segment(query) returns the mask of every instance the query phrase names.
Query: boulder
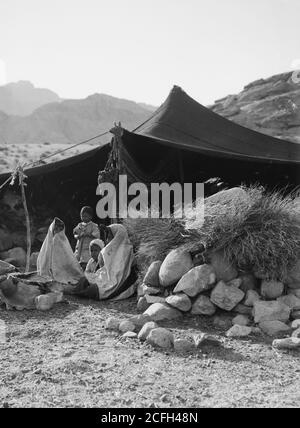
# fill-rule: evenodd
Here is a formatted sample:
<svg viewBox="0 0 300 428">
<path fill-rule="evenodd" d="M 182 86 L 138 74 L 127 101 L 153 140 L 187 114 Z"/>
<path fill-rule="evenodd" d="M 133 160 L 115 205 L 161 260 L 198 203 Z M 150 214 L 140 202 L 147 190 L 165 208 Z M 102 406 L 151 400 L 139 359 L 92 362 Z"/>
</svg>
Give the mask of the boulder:
<svg viewBox="0 0 300 428">
<path fill-rule="evenodd" d="M 290 331 L 290 328 L 284 323 L 280 321 L 276 320 L 272 321 L 263 321 L 259 323 L 259 328 L 265 333 L 270 336 L 277 336 L 283 334 L 285 334 Z"/>
<path fill-rule="evenodd" d="M 133 332 L 136 328 L 135 324 L 132 322 L 128 320 L 125 320 L 120 322 L 119 327 L 120 332 L 124 333 L 129 332 Z"/>
<path fill-rule="evenodd" d="M 128 319 L 131 322 L 135 325 L 137 329 L 139 329 L 143 327 L 147 322 L 151 321 L 151 320 L 149 316 L 144 314 L 140 314 L 140 315 L 133 316 Z"/>
<path fill-rule="evenodd" d="M 282 296 L 278 298 L 277 297 L 277 301 L 282 303 L 286 305 L 293 310 L 300 310 L 300 299 L 295 296 L 296 295 L 290 294 L 288 295 Z"/>
<path fill-rule="evenodd" d="M 161 293 L 161 290 L 158 288 L 149 286 L 143 283 L 141 284 L 139 284 L 137 288 L 137 293 L 138 297 L 146 295 L 156 295 Z"/>
<path fill-rule="evenodd" d="M 109 317 L 105 322 L 105 328 L 109 330 L 119 330 L 119 326 L 121 321 L 118 319 L 113 317 Z"/>
<path fill-rule="evenodd" d="M 218 328 L 225 330 L 229 329 L 232 325 L 232 321 L 231 317 L 223 315 L 216 315 L 213 320 L 213 325 Z"/>
<path fill-rule="evenodd" d="M 202 292 L 206 290 L 210 289 L 215 282 L 216 278 L 215 274 L 211 266 L 206 264 L 203 264 L 192 269 L 184 275 L 182 277 L 179 281 L 174 290 L 174 293 L 183 292 L 189 296 L 193 297 Z"/>
<path fill-rule="evenodd" d="M 175 339 L 174 342 L 174 350 L 179 353 L 184 353 L 193 351 L 195 348 L 195 343 L 190 340 L 183 338 L 179 339 Z"/>
<path fill-rule="evenodd" d="M 289 318 L 291 310 L 288 306 L 281 302 L 275 301 L 255 301 L 253 308 L 253 314 L 255 323 L 259 323 L 263 321 L 272 321 L 276 320 L 286 322 Z"/>
<path fill-rule="evenodd" d="M 238 305 L 233 308 L 233 312 L 243 315 L 253 316 L 252 315 L 252 307 L 246 306 L 245 304 L 239 303 Z"/>
<path fill-rule="evenodd" d="M 253 306 L 255 302 L 260 300 L 261 298 L 257 291 L 251 289 L 247 291 L 246 294 L 245 298 L 244 303 L 246 306 L 253 307 Z"/>
<path fill-rule="evenodd" d="M 215 345 L 220 345 L 220 341 L 215 337 L 209 334 L 205 333 L 199 333 L 201 334 L 193 335 L 193 340 L 196 348 L 198 348 L 205 344 L 209 343 Z"/>
<path fill-rule="evenodd" d="M 165 303 L 165 298 L 160 296 L 150 295 L 149 296 L 148 294 L 144 296 L 146 301 L 148 305 L 155 303 Z"/>
<path fill-rule="evenodd" d="M 292 269 L 289 270 L 287 276 L 286 282 L 288 285 L 292 283 L 300 283 L 300 259 L 298 259 L 298 260 Z"/>
<path fill-rule="evenodd" d="M 243 337 L 247 336 L 252 333 L 252 328 L 250 327 L 238 325 L 237 324 L 233 326 L 226 332 L 226 336 L 229 337 Z"/>
<path fill-rule="evenodd" d="M 159 279 L 159 271 L 162 264 L 162 262 L 160 261 L 154 261 L 149 267 L 144 278 L 144 284 L 149 285 L 154 287 L 158 287 L 160 286 Z"/>
<path fill-rule="evenodd" d="M 167 349 L 172 347 L 174 342 L 174 337 L 172 333 L 168 330 L 164 328 L 159 327 L 157 328 L 151 329 L 146 339 L 147 343 L 151 344 L 153 346 L 161 348 Z"/>
<path fill-rule="evenodd" d="M 13 244 L 13 241 L 11 235 L 12 234 L 7 231 L 2 229 L 0 229 L 0 252 L 3 252 L 12 248 Z"/>
<path fill-rule="evenodd" d="M 136 333 L 132 331 L 128 331 L 126 332 L 121 336 L 124 338 L 137 338 L 137 333 Z"/>
<path fill-rule="evenodd" d="M 216 307 L 207 296 L 203 295 L 199 295 L 201 296 L 198 296 L 194 303 L 193 302 L 191 313 L 195 315 L 213 315 L 216 311 Z"/>
<path fill-rule="evenodd" d="M 150 316 L 151 320 L 155 321 L 168 320 L 179 318 L 182 316 L 182 313 L 178 310 L 167 305 L 168 304 L 160 303 L 154 303 L 143 313 Z"/>
<path fill-rule="evenodd" d="M 288 294 L 292 294 L 296 296 L 296 297 L 300 299 L 300 289 L 296 289 L 288 288 Z"/>
<path fill-rule="evenodd" d="M 26 263 L 26 253 L 24 249 L 20 247 L 16 247 L 9 250 L 5 253 L 4 258 L 6 260 L 10 260 L 13 265 L 20 267 L 25 265 Z"/>
<path fill-rule="evenodd" d="M 242 281 L 242 282 L 239 288 L 245 293 L 250 290 L 255 290 L 258 284 L 257 278 L 252 274 L 244 274 L 239 277 Z"/>
<path fill-rule="evenodd" d="M 149 308 L 150 304 L 148 302 L 147 304 L 146 296 L 143 296 L 139 298 L 137 305 L 137 309 L 139 312 L 143 312 L 145 311 Z"/>
<path fill-rule="evenodd" d="M 39 295 L 35 299 L 36 310 L 46 311 L 50 310 L 57 303 L 62 301 L 63 299 L 63 293 L 61 292 L 49 292 L 51 293 Z"/>
<path fill-rule="evenodd" d="M 294 330 L 291 336 L 293 337 L 300 338 L 300 328 L 296 328 L 298 329 Z"/>
<path fill-rule="evenodd" d="M 291 350 L 300 348 L 300 338 L 293 337 L 289 337 L 287 338 L 281 339 L 277 339 L 272 342 L 272 346 L 276 349 L 289 349 Z"/>
<path fill-rule="evenodd" d="M 249 325 L 250 321 L 249 317 L 245 315 L 237 315 L 237 316 L 233 318 L 232 323 L 234 325 L 246 326 Z"/>
<path fill-rule="evenodd" d="M 217 282 L 222 280 L 226 282 L 234 279 L 238 276 L 238 272 L 235 266 L 227 260 L 222 252 L 216 252 L 210 255 L 210 263 L 216 275 Z"/>
<path fill-rule="evenodd" d="M 158 326 L 155 322 L 151 321 L 146 323 L 145 323 L 141 329 L 138 335 L 138 339 L 142 340 L 142 341 L 146 340 L 147 336 L 149 335 L 150 331 L 156 328 L 158 328 Z"/>
<path fill-rule="evenodd" d="M 284 290 L 284 284 L 281 282 L 273 281 L 269 281 L 263 280 L 261 286 L 261 294 L 264 298 L 268 300 L 272 300 L 277 298 L 281 296 Z"/>
<path fill-rule="evenodd" d="M 167 255 L 162 264 L 159 271 L 159 282 L 163 287 L 167 287 L 174 284 L 185 274 L 191 269 L 193 268 L 192 258 L 189 252 L 184 251 L 179 249 L 174 249 Z"/>
<path fill-rule="evenodd" d="M 211 294 L 210 300 L 218 307 L 227 311 L 231 311 L 244 297 L 244 293 L 239 288 L 232 286 L 228 286 L 224 281 L 220 281 L 213 290 Z"/>
<path fill-rule="evenodd" d="M 172 295 L 168 296 L 166 299 L 166 303 L 167 303 L 173 307 L 182 311 L 185 312 L 189 311 L 191 308 L 192 304 L 189 298 L 186 294 L 182 293 L 178 293 L 180 294 Z"/>
<path fill-rule="evenodd" d="M 233 286 L 239 288 L 240 288 L 240 287 L 242 283 L 242 279 L 240 278 L 236 278 L 232 280 L 227 282 L 228 287 L 229 286 Z"/>
<path fill-rule="evenodd" d="M 300 319 L 298 319 L 294 320 L 291 324 L 291 328 L 293 329 L 297 329 L 300 328 Z"/>
</svg>

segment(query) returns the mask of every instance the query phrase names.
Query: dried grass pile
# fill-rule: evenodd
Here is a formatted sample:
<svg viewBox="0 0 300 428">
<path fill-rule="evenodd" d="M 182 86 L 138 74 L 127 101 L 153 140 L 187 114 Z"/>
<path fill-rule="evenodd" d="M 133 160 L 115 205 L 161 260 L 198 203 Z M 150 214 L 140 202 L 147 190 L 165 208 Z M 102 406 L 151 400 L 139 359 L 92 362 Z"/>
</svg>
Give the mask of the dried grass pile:
<svg viewBox="0 0 300 428">
<path fill-rule="evenodd" d="M 210 252 L 222 250 L 227 260 L 235 264 L 239 270 L 258 272 L 270 279 L 284 280 L 288 271 L 300 257 L 300 197 L 299 192 L 285 196 L 280 192 L 267 192 L 261 187 L 240 187 L 221 192 L 205 199 L 204 214 L 204 223 L 196 210 L 187 211 L 183 219 L 126 219 L 124 223 L 135 248 L 139 268 L 143 272 L 153 260 L 162 260 L 171 249 L 182 246 L 193 252 L 201 251 L 203 243 L 206 248 L 206 253 L 208 257 Z"/>
</svg>

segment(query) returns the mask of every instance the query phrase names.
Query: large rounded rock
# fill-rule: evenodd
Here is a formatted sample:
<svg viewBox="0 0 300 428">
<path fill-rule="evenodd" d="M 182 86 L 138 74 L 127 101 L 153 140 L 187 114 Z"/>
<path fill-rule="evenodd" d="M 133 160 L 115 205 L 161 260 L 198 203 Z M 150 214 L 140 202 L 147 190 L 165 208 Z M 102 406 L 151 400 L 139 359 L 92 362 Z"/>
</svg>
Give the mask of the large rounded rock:
<svg viewBox="0 0 300 428">
<path fill-rule="evenodd" d="M 162 262 L 160 261 L 154 261 L 149 267 L 144 278 L 144 280 L 143 282 L 147 285 L 153 286 L 154 287 L 158 287 L 160 286 L 159 279 L 159 271 L 162 264 Z"/>
<path fill-rule="evenodd" d="M 253 307 L 253 306 L 255 302 L 260 300 L 261 298 L 259 294 L 254 290 L 251 289 L 246 292 L 246 295 L 244 303 L 246 306 Z"/>
<path fill-rule="evenodd" d="M 300 299 L 294 295 L 292 294 L 287 294 L 289 295 L 282 296 L 278 298 L 277 297 L 277 301 L 282 303 L 286 305 L 293 310 L 300 310 Z"/>
<path fill-rule="evenodd" d="M 6 260 L 10 260 L 10 263 L 16 266 L 20 267 L 25 265 L 26 263 L 26 253 L 24 249 L 20 247 L 17 247 L 7 251 L 5 254 L 5 258 Z"/>
<path fill-rule="evenodd" d="M 128 320 L 125 320 L 120 323 L 119 328 L 120 332 L 125 333 L 131 331 L 129 332 L 134 332 L 134 331 L 136 328 L 135 324 L 132 322 Z"/>
<path fill-rule="evenodd" d="M 259 323 L 259 328 L 265 333 L 270 336 L 277 336 L 283 334 L 285 334 L 290 331 L 290 327 L 289 327 L 284 323 L 280 321 L 276 320 L 272 321 L 263 321 Z"/>
<path fill-rule="evenodd" d="M 248 316 L 240 314 L 233 318 L 232 323 L 233 325 L 248 326 L 250 322 L 250 320 Z"/>
<path fill-rule="evenodd" d="M 224 281 L 220 281 L 217 285 L 213 290 L 211 294 L 210 300 L 218 307 L 227 311 L 231 311 L 244 297 L 244 293 L 239 288 L 232 286 L 228 286 Z"/>
<path fill-rule="evenodd" d="M 121 320 L 113 317 L 109 317 L 105 322 L 105 328 L 109 330 L 119 330 L 119 327 Z"/>
<path fill-rule="evenodd" d="M 179 281 L 174 290 L 174 293 L 183 292 L 189 296 L 193 297 L 202 292 L 206 290 L 210 289 L 215 282 L 216 276 L 211 265 L 204 264 L 191 269 L 183 276 Z"/>
<path fill-rule="evenodd" d="M 272 300 L 277 298 L 282 295 L 282 294 L 284 290 L 284 285 L 282 282 L 272 281 L 262 281 L 261 288 L 261 294 L 264 298 L 268 300 Z"/>
<path fill-rule="evenodd" d="M 51 293 L 40 295 L 35 298 L 35 302 L 37 310 L 46 311 L 50 310 L 57 303 L 63 300 L 63 293 L 55 292 L 51 292 Z"/>
<path fill-rule="evenodd" d="M 300 338 L 293 337 L 289 337 L 287 338 L 281 339 L 277 339 L 272 342 L 272 346 L 276 349 L 280 349 L 278 350 L 285 349 L 299 349 L 300 347 Z"/>
<path fill-rule="evenodd" d="M 288 306 L 281 302 L 277 301 L 255 301 L 253 308 L 253 314 L 255 323 L 259 323 L 263 321 L 272 321 L 276 320 L 284 322 L 288 321 L 290 316 L 291 310 Z"/>
<path fill-rule="evenodd" d="M 210 259 L 210 263 L 216 275 L 217 282 L 222 280 L 226 282 L 230 281 L 234 279 L 238 276 L 238 272 L 235 266 L 227 260 L 223 253 L 219 251 L 212 254 L 211 253 Z"/>
<path fill-rule="evenodd" d="M 298 298 L 300 299 L 300 289 L 293 289 L 289 288 L 288 290 L 288 294 L 292 294 Z"/>
<path fill-rule="evenodd" d="M 192 308 L 191 313 L 195 315 L 209 315 L 209 316 L 213 315 L 216 311 L 216 307 L 207 296 L 203 295 L 199 295 L 193 304 Z"/>
<path fill-rule="evenodd" d="M 252 307 L 246 306 L 245 304 L 241 303 L 238 304 L 238 305 L 233 308 L 233 312 L 243 315 L 246 315 L 251 316 L 252 314 Z"/>
<path fill-rule="evenodd" d="M 150 317 L 149 316 L 144 314 L 140 314 L 140 315 L 133 316 L 129 318 L 129 321 L 133 323 L 136 327 L 138 329 L 142 328 L 147 322 L 151 321 Z"/>
<path fill-rule="evenodd" d="M 245 337 L 252 333 L 252 329 L 251 327 L 238 325 L 237 324 L 233 326 L 226 332 L 226 336 L 229 337 Z"/>
<path fill-rule="evenodd" d="M 147 302 L 146 297 L 147 296 L 143 296 L 139 298 L 138 301 L 137 305 L 137 309 L 139 312 L 143 312 L 147 310 L 151 305 L 151 304 Z"/>
<path fill-rule="evenodd" d="M 190 253 L 183 251 L 179 249 L 174 249 L 167 255 L 162 264 L 159 271 L 159 282 L 163 287 L 167 287 L 174 284 L 185 274 L 191 269 L 193 268 L 193 264 L 192 259 Z"/>
<path fill-rule="evenodd" d="M 168 330 L 164 328 L 158 327 L 159 328 L 152 329 L 148 335 L 146 339 L 147 343 L 151 344 L 153 346 L 165 349 L 171 348 L 173 345 L 174 341 L 174 337 L 172 333 Z"/>
<path fill-rule="evenodd" d="M 158 328 L 158 326 L 155 322 L 151 321 L 146 323 L 145 323 L 141 329 L 138 335 L 138 339 L 142 340 L 142 341 L 146 340 L 147 336 L 149 335 L 150 331 L 156 328 Z"/>
<path fill-rule="evenodd" d="M 150 316 L 151 320 L 155 321 L 170 320 L 182 317 L 182 313 L 178 310 L 167 305 L 168 304 L 158 303 L 154 303 L 143 313 Z"/>
<path fill-rule="evenodd" d="M 186 294 L 182 293 L 178 293 L 180 294 L 172 295 L 168 296 L 166 299 L 166 303 L 167 303 L 173 307 L 182 311 L 185 312 L 189 311 L 191 308 L 192 304 L 189 298 Z"/>
</svg>

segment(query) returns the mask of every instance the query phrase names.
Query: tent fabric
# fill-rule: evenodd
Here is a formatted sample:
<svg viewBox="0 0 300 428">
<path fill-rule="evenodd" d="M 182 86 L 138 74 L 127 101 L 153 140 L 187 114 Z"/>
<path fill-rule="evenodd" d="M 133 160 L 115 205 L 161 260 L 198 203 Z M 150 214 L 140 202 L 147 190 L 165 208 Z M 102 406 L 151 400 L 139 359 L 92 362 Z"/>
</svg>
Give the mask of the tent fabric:
<svg viewBox="0 0 300 428">
<path fill-rule="evenodd" d="M 179 86 L 174 86 L 165 102 L 157 109 L 149 119 L 130 133 L 152 139 L 175 148 L 197 152 L 214 157 L 231 158 L 259 162 L 300 164 L 300 145 L 295 143 L 272 137 L 249 129 L 239 125 L 209 110 L 190 97 Z"/>
</svg>

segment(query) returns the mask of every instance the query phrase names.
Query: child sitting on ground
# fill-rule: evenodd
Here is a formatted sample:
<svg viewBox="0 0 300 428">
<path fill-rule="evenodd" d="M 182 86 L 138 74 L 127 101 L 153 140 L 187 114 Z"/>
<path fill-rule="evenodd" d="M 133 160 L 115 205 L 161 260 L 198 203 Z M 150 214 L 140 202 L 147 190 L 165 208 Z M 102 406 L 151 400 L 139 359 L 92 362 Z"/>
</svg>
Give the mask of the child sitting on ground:
<svg viewBox="0 0 300 428">
<path fill-rule="evenodd" d="M 101 253 L 101 251 L 104 247 L 104 242 L 100 239 L 95 239 L 90 242 L 90 245 L 89 249 L 91 258 L 90 259 L 87 264 L 85 271 L 85 273 L 94 273 L 105 264 L 104 263 Z"/>
<path fill-rule="evenodd" d="M 80 216 L 82 221 L 74 228 L 73 232 L 74 236 L 77 241 L 75 251 L 75 255 L 79 262 L 84 271 L 90 258 L 89 246 L 91 241 L 95 239 L 99 239 L 100 235 L 98 225 L 92 222 L 93 214 L 92 208 L 88 206 L 84 206 L 80 212 Z"/>
</svg>

